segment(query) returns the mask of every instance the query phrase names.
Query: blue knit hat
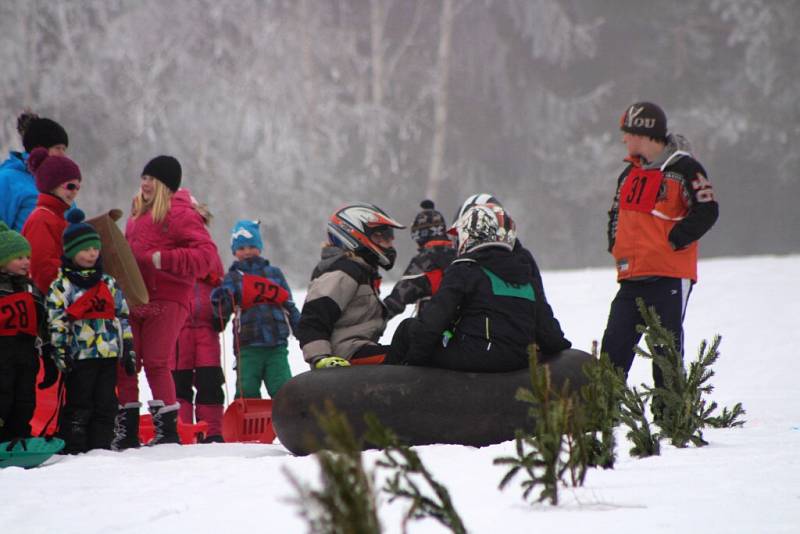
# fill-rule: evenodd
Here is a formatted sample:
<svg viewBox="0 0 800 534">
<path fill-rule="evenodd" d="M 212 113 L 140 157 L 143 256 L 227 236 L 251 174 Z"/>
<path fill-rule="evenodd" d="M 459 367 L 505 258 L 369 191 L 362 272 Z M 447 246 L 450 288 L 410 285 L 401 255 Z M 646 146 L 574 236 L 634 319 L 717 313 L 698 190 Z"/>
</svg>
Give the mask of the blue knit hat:
<svg viewBox="0 0 800 534">
<path fill-rule="evenodd" d="M 238 220 L 235 224 L 231 232 L 231 249 L 234 254 L 240 248 L 251 246 L 263 251 L 263 243 L 260 234 L 260 221 L 256 220 Z"/>
</svg>

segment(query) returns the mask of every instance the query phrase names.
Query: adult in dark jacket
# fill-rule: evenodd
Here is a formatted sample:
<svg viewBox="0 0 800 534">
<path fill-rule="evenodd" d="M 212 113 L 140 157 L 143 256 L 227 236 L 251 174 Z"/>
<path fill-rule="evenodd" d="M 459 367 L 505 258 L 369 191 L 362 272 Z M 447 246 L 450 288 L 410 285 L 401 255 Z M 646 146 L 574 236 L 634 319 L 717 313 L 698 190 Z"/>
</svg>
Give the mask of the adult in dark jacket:
<svg viewBox="0 0 800 534">
<path fill-rule="evenodd" d="M 39 146 L 47 149 L 50 156 L 64 156 L 68 145 L 68 136 L 63 127 L 51 119 L 41 118 L 31 112 L 24 112 L 17 118 L 17 129 L 23 142 L 24 152 L 10 151 L 8 157 L 0 166 L 0 220 L 4 221 L 11 229 L 20 232 L 25 222 L 35 207 L 39 193 L 34 177 L 27 167 L 29 153 Z"/>
<path fill-rule="evenodd" d="M 417 214 L 410 228 L 412 237 L 418 245 L 418 252 L 410 261 L 400 281 L 396 283 L 391 293 L 383 302 L 389 312 L 389 319 L 403 312 L 407 305 L 416 304 L 416 315 L 420 314 L 432 295 L 438 291 L 444 271 L 456 257 L 456 251 L 447 234 L 447 226 L 441 213 L 435 209 L 434 202 L 425 199 L 420 205 L 423 209 Z"/>
<path fill-rule="evenodd" d="M 540 270 L 531 252 L 523 246 L 522 242 L 517 238 L 514 243 L 512 252 L 523 259 L 530 266 L 530 278 L 536 297 L 536 309 L 535 342 L 540 352 L 545 356 L 555 354 L 572 346 L 571 342 L 566 338 L 557 319 L 547 299 Z M 469 208 L 478 205 L 490 203 L 502 207 L 501 203 L 492 195 L 488 193 L 482 193 L 469 196 L 461 206 L 453 222 L 454 225 Z"/>
<path fill-rule="evenodd" d="M 470 207 L 462 214 L 454 229 L 458 234 L 458 257 L 445 272 L 441 285 L 419 318 L 406 319 L 398 328 L 393 339 L 388 363 L 438 367 L 464 371 L 483 372 L 511 371 L 528 367 L 528 347 L 535 342 L 537 298 L 531 279 L 530 265 L 522 256 L 513 252 L 516 235 L 514 224 L 498 204 L 482 204 Z"/>
</svg>

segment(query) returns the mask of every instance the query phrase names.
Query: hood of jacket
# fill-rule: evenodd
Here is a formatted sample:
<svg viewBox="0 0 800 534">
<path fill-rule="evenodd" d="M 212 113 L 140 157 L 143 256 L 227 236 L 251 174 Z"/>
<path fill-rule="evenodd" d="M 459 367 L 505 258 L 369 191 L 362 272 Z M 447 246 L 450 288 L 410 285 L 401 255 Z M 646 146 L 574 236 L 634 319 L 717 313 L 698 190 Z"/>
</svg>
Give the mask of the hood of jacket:
<svg viewBox="0 0 800 534">
<path fill-rule="evenodd" d="M 683 135 L 677 134 L 669 134 L 667 137 L 667 143 L 661 154 L 651 162 L 643 163 L 642 167 L 646 169 L 662 168 L 668 164 L 673 164 L 683 157 L 687 156 L 691 157 L 691 146 L 689 142 Z"/>
<path fill-rule="evenodd" d="M 25 153 L 14 151 L 9 151 L 9 156 L 0 166 L 0 170 L 5 169 L 10 169 L 30 174 L 27 168 L 27 153 Z"/>
<path fill-rule="evenodd" d="M 312 273 L 311 280 L 315 279 L 327 272 L 338 269 L 342 266 L 339 262 L 346 262 L 352 266 L 355 266 L 356 270 L 362 272 L 366 279 L 377 280 L 381 279 L 377 268 L 373 266 L 361 257 L 338 247 L 325 245 L 321 251 L 321 260 L 314 269 Z"/>
<path fill-rule="evenodd" d="M 505 281 L 510 283 L 519 284 L 525 284 L 530 282 L 531 270 L 529 263 L 521 256 L 501 247 L 487 247 L 462 256 L 462 258 L 474 260 L 481 266 L 491 271 Z"/>
</svg>

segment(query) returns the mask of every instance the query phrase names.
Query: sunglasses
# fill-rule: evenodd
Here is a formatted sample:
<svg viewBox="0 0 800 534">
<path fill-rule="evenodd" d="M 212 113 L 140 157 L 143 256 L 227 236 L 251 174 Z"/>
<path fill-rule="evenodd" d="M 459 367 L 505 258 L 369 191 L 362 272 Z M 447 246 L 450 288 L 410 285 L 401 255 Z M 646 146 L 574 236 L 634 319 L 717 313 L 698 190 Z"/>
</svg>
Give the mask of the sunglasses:
<svg viewBox="0 0 800 534">
<path fill-rule="evenodd" d="M 68 183 L 63 185 L 64 188 L 70 191 L 77 191 L 81 188 L 80 184 L 72 183 Z"/>
</svg>

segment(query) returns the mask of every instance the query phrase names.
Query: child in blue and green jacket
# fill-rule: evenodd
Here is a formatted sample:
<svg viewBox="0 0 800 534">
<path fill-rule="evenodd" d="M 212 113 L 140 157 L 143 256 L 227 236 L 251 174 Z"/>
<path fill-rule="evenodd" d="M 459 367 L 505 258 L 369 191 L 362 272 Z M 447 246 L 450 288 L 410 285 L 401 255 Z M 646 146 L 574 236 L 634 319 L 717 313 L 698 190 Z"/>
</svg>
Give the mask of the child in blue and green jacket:
<svg viewBox="0 0 800 534">
<path fill-rule="evenodd" d="M 301 315 L 292 298 L 291 290 L 281 270 L 260 256 L 264 246 L 260 234 L 259 221 L 239 220 L 232 229 L 231 248 L 236 259 L 225 276 L 222 285 L 214 290 L 211 295 L 212 307 L 216 323 L 222 331 L 231 314 L 238 310 L 234 324 L 235 337 L 234 348 L 237 353 L 237 370 L 236 397 L 260 398 L 261 383 L 265 383 L 268 394 L 273 398 L 282 385 L 292 377 L 288 361 L 288 337 L 296 329 Z"/>
<path fill-rule="evenodd" d="M 68 214 L 69 225 L 63 235 L 64 255 L 58 275 L 51 285 L 46 299 L 53 359 L 64 375 L 66 401 L 60 413 L 58 434 L 65 442 L 65 453 L 75 454 L 93 449 L 109 449 L 114 435 L 114 423 L 118 405 L 116 391 L 118 362 L 122 361 L 126 374 L 136 374 L 136 366 L 132 333 L 128 322 L 129 310 L 121 290 L 113 277 L 103 272 L 100 254 L 100 237 L 91 225 L 83 222 L 84 214 L 77 208 Z"/>
</svg>

